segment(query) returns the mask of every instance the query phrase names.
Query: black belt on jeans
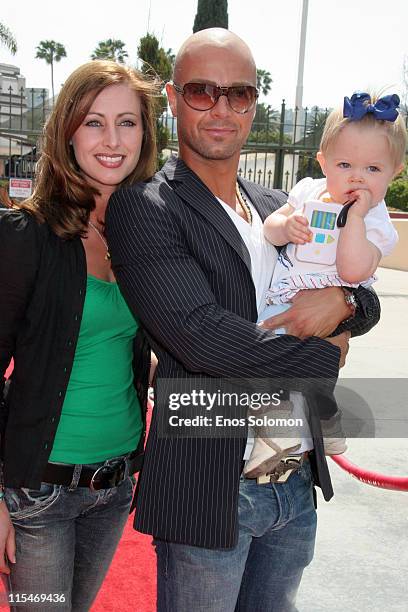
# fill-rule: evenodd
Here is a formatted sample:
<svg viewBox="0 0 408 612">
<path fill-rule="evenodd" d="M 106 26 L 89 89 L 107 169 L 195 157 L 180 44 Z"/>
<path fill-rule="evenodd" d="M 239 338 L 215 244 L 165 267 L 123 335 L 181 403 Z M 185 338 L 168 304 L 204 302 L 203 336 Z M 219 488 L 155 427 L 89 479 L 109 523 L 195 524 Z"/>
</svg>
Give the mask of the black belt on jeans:
<svg viewBox="0 0 408 612">
<path fill-rule="evenodd" d="M 140 453 L 133 451 L 132 453 L 104 462 L 97 468 L 93 467 L 82 466 L 81 472 L 78 482 L 77 487 L 88 487 L 92 490 L 96 490 L 112 488 L 120 484 L 125 479 L 126 474 L 131 475 L 140 469 Z M 68 486 L 72 483 L 76 465 L 67 465 L 47 463 L 43 476 L 42 481 L 51 484 L 56 484 Z M 126 470 L 126 463 L 129 468 Z"/>
</svg>

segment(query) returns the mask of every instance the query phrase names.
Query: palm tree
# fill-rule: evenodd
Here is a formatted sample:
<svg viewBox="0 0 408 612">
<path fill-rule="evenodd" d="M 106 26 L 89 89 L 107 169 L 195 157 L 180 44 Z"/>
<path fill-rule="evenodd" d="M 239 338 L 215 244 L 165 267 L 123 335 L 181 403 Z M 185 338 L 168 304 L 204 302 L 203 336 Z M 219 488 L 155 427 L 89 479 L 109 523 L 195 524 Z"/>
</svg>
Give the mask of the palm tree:
<svg viewBox="0 0 408 612">
<path fill-rule="evenodd" d="M 123 64 L 128 55 L 127 51 L 124 49 L 125 45 L 123 41 L 116 39 L 107 39 L 107 40 L 99 42 L 98 45 L 92 54 L 91 57 L 92 60 L 101 59 L 107 59 L 115 61 Z"/>
<path fill-rule="evenodd" d="M 11 31 L 2 23 L 0 21 L 0 43 L 8 48 L 13 55 L 17 52 L 17 43 L 15 38 Z"/>
<path fill-rule="evenodd" d="M 262 69 L 257 69 L 256 74 L 257 72 L 257 87 L 262 93 L 265 97 L 271 89 L 271 85 L 273 81 L 270 72 Z"/>
<path fill-rule="evenodd" d="M 313 147 L 318 147 L 323 133 L 324 128 L 329 112 L 327 108 L 323 110 L 316 106 L 311 108 L 311 110 L 307 119 L 306 134 L 306 142 L 313 145 Z"/>
<path fill-rule="evenodd" d="M 60 43 L 56 42 L 52 40 L 48 40 L 44 41 L 40 41 L 40 42 L 36 49 L 36 58 L 43 59 L 51 66 L 52 97 L 54 101 L 54 72 L 53 70 L 54 62 L 58 62 L 64 57 L 66 57 L 66 51 L 64 46 Z"/>
</svg>

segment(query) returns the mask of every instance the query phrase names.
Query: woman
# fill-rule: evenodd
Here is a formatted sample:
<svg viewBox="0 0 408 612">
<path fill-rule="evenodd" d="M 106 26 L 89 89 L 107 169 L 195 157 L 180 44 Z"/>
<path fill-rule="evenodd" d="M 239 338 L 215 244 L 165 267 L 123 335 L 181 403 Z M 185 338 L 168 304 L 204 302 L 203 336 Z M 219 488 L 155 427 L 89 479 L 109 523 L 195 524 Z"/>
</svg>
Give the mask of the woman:
<svg viewBox="0 0 408 612">
<path fill-rule="evenodd" d="M 13 356 L 14 370 L 3 408 L 2 446 L 4 489 L 0 494 L 0 571 L 7 575 L 11 602 L 19 611 L 22 593 L 27 599 L 24 609 L 41 609 L 46 605 L 63 610 L 88 610 L 105 576 L 126 521 L 132 499 L 132 474 L 140 468 L 143 451 L 149 358 L 148 347 L 115 282 L 103 230 L 107 201 L 115 189 L 149 177 L 154 172 L 156 156 L 153 105 L 154 85 L 132 69 L 109 61 L 93 61 L 78 68 L 65 82 L 47 125 L 34 195 L 17 209 L 0 212 L 0 378 Z"/>
</svg>

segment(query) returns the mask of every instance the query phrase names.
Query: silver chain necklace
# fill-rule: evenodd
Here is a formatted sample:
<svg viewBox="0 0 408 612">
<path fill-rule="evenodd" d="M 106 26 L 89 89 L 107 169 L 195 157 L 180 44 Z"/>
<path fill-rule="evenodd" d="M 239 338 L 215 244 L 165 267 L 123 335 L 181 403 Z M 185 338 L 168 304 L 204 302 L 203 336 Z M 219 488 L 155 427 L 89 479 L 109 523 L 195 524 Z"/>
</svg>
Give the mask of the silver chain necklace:
<svg viewBox="0 0 408 612">
<path fill-rule="evenodd" d="M 111 259 L 111 255 L 110 255 L 108 246 L 107 242 L 100 231 L 98 229 L 89 219 L 88 224 L 96 233 L 99 237 L 103 243 L 106 249 L 105 260 L 109 261 Z"/>
</svg>

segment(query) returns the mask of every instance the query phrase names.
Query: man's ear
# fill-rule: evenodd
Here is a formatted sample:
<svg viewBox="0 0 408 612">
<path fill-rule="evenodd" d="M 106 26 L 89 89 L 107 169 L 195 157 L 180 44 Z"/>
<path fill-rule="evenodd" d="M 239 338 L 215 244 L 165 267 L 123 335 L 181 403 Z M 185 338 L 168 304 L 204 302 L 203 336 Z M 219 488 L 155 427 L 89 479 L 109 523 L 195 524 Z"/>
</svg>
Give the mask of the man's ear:
<svg viewBox="0 0 408 612">
<path fill-rule="evenodd" d="M 316 158 L 319 164 L 324 175 L 326 176 L 326 161 L 324 156 L 322 152 L 320 151 L 317 152 Z"/>
<path fill-rule="evenodd" d="M 166 92 L 168 100 L 172 113 L 173 117 L 177 117 L 177 102 L 176 98 L 177 94 L 172 84 L 170 83 L 166 83 Z"/>
</svg>

